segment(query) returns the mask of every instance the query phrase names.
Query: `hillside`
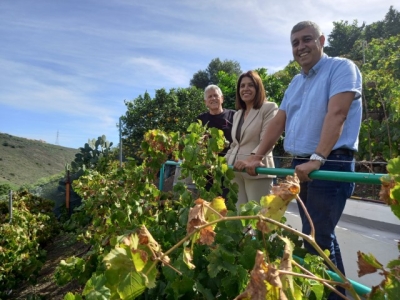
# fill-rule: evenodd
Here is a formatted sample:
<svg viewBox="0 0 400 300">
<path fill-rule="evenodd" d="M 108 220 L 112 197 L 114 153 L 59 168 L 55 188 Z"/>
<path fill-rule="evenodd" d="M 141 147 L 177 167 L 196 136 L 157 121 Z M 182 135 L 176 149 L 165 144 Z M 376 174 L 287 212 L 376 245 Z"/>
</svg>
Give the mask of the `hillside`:
<svg viewBox="0 0 400 300">
<path fill-rule="evenodd" d="M 48 177 L 59 173 L 65 171 L 65 164 L 71 162 L 79 151 L 78 149 L 69 148 L 45 143 L 45 142 L 18 137 L 3 133 L 0 133 L 0 184 L 6 183 L 17 187 L 26 184 L 34 184 L 41 178 Z"/>
</svg>

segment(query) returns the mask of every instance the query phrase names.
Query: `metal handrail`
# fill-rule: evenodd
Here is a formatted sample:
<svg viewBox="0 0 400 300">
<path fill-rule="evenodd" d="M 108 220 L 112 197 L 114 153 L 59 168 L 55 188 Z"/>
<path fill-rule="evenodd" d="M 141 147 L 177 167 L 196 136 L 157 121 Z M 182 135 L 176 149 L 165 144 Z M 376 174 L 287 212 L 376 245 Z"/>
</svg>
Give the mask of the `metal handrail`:
<svg viewBox="0 0 400 300">
<path fill-rule="evenodd" d="M 386 174 L 376 173 L 349 172 L 327 171 L 317 170 L 310 173 L 309 176 L 312 179 L 329 180 L 336 181 L 351 182 L 367 184 L 375 184 L 380 185 L 381 183 L 380 178 Z M 255 169 L 258 174 L 273 175 L 281 176 L 294 175 L 294 169 L 274 168 L 267 168 L 259 167 Z M 164 165 L 162 167 L 162 172 L 160 172 L 159 189 L 162 190 L 163 188 L 164 174 Z M 182 162 L 168 161 L 164 163 L 167 165 L 172 165 L 179 166 Z M 231 165 L 227 166 L 232 169 L 234 167 Z"/>
</svg>

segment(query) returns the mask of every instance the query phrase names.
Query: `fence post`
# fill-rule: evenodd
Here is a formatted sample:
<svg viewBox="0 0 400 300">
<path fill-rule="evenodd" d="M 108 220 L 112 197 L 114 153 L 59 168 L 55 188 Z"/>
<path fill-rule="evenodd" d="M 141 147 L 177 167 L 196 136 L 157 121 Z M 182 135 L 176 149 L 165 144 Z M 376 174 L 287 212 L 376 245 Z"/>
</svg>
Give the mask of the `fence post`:
<svg viewBox="0 0 400 300">
<path fill-rule="evenodd" d="M 66 187 L 66 209 L 67 209 L 69 216 L 70 214 L 70 172 L 71 171 L 67 170 L 67 176 L 65 185 Z"/>
<path fill-rule="evenodd" d="M 165 168 L 165 164 L 162 164 L 160 171 L 159 182 L 159 190 L 162 191 L 163 191 L 164 177 Z"/>
<path fill-rule="evenodd" d="M 9 214 L 10 218 L 9 222 L 10 224 L 12 223 L 13 215 L 13 198 L 12 200 L 13 195 L 13 191 L 11 189 L 9 192 Z"/>
</svg>

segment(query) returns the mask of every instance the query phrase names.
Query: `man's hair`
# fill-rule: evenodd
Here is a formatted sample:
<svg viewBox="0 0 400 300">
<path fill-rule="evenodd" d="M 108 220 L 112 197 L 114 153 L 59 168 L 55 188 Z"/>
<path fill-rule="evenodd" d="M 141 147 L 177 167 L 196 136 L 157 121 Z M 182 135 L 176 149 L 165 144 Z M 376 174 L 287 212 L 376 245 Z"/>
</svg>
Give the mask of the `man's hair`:
<svg viewBox="0 0 400 300">
<path fill-rule="evenodd" d="M 320 37 L 323 34 L 319 26 L 319 25 L 314 22 L 310 21 L 303 21 L 298 23 L 292 28 L 291 33 L 291 35 L 306 28 L 311 27 L 313 28 L 316 34 L 316 37 Z"/>
<path fill-rule="evenodd" d="M 256 94 L 254 99 L 253 108 L 256 109 L 260 109 L 263 103 L 267 101 L 266 99 L 266 95 L 264 87 L 261 79 L 258 73 L 251 70 L 241 74 L 237 82 L 236 91 L 236 97 L 235 106 L 236 110 L 244 109 L 245 111 L 246 107 L 246 106 L 245 102 L 241 99 L 240 92 L 240 85 L 243 78 L 246 77 L 250 78 L 254 84 L 255 90 L 256 90 Z"/>
<path fill-rule="evenodd" d="M 209 90 L 214 90 L 221 96 L 223 96 L 223 94 L 220 88 L 216 85 L 210 84 L 212 85 L 209 85 L 205 88 L 204 93 L 204 98 L 206 101 L 206 95 Z"/>
</svg>

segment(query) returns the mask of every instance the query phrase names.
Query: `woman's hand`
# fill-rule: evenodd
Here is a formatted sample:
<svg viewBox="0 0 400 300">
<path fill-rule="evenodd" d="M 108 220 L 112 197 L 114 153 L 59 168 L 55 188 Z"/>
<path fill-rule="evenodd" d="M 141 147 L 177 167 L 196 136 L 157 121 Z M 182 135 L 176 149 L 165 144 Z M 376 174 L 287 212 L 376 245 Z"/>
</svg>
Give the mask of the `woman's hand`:
<svg viewBox="0 0 400 300">
<path fill-rule="evenodd" d="M 264 167 L 265 165 L 261 162 L 262 158 L 261 156 L 259 157 L 254 155 L 250 155 L 246 160 L 238 161 L 234 164 L 234 169 L 241 171 L 245 169 L 248 174 L 252 176 L 256 176 L 259 174 L 257 174 L 255 169 L 258 167 Z"/>
</svg>

